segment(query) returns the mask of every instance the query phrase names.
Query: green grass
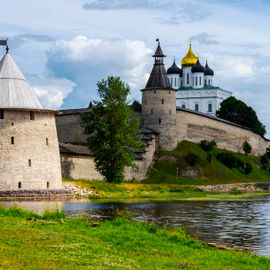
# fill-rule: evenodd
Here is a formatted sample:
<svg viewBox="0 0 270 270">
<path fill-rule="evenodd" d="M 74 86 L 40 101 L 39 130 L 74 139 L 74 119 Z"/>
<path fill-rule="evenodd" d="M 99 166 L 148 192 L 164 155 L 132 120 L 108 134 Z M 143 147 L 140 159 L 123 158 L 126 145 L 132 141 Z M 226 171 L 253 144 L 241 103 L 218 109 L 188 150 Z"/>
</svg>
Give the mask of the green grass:
<svg viewBox="0 0 270 270">
<path fill-rule="evenodd" d="M 203 244 L 197 240 L 192 238 L 181 228 L 162 228 L 145 223 L 141 223 L 118 217 L 112 221 L 99 222 L 100 227 L 91 227 L 92 222 L 85 218 L 64 219 L 64 223 L 56 222 L 48 223 L 29 221 L 19 213 L 17 218 L 13 210 L 1 211 L 0 220 L 0 269 L 127 269 L 238 269 L 270 269 L 270 260 L 265 257 L 259 257 L 246 252 L 230 250 L 221 250 Z"/>
<path fill-rule="evenodd" d="M 261 169 L 260 161 L 259 157 L 251 156 L 245 156 L 244 154 L 236 153 L 230 151 L 217 148 L 216 147 L 211 151 L 212 159 L 210 163 L 207 160 L 207 152 L 200 148 L 199 145 L 188 141 L 184 141 L 179 144 L 175 150 L 171 151 L 162 151 L 159 153 L 161 159 L 155 163 L 149 174 L 147 179 L 143 180 L 142 183 L 160 183 L 200 185 L 215 184 L 254 182 L 268 182 L 270 179 L 270 172 Z M 248 176 L 236 168 L 232 169 L 228 168 L 215 158 L 216 155 L 222 152 L 227 152 L 231 153 L 236 157 L 245 163 L 249 162 L 253 167 L 252 171 Z M 200 157 L 200 162 L 193 167 L 189 165 L 185 159 L 186 153 L 194 153 Z M 197 175 L 196 180 L 181 176 L 181 172 L 186 171 L 187 170 L 197 170 Z M 177 167 L 180 175 L 177 180 L 176 174 Z"/>
</svg>

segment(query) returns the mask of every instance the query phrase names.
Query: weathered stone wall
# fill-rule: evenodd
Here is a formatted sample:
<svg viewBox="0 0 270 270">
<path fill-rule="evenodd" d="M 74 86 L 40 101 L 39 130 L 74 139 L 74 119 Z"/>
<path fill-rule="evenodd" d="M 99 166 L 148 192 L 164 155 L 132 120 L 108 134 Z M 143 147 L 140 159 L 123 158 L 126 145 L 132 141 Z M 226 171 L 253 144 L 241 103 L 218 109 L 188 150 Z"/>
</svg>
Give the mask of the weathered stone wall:
<svg viewBox="0 0 270 270">
<path fill-rule="evenodd" d="M 95 164 L 93 156 L 87 155 L 77 155 L 65 153 L 61 153 L 61 162 L 62 174 L 64 178 L 75 179 L 98 180 L 102 180 L 103 176 L 95 169 Z M 156 139 L 153 134 L 153 137 L 149 144 L 146 148 L 144 153 L 141 154 L 141 158 L 134 161 L 138 165 L 139 169 L 137 172 L 132 168 L 126 168 L 125 173 L 126 179 L 135 179 L 140 180 L 145 178 L 147 174 L 149 167 L 153 161 L 153 159 L 156 147 Z"/>
<path fill-rule="evenodd" d="M 62 189 L 62 184 L 59 149 L 58 141 L 56 132 L 55 119 L 54 114 L 50 112 L 34 112 L 34 120 L 30 120 L 30 111 L 10 111 L 4 111 L 4 119 L 0 119 L 0 190 L 31 190 L 54 189 Z M 14 137 L 14 144 L 11 143 L 11 137 Z M 21 184 L 21 188 L 19 188 L 19 181 Z"/>
<path fill-rule="evenodd" d="M 59 142 L 64 142 L 62 143 L 71 142 L 85 142 L 87 141 L 87 137 L 88 136 L 84 135 L 84 131 L 83 126 L 82 128 L 80 124 L 81 122 L 81 114 L 77 113 L 78 114 L 74 114 L 60 115 L 56 116 L 56 121 L 57 133 Z"/>
<path fill-rule="evenodd" d="M 149 128 L 153 129 L 159 133 L 158 142 L 158 148 L 164 150 L 173 150 L 176 146 L 176 103 L 175 90 L 153 89 L 146 89 L 142 91 L 142 114 L 143 126 Z"/>
<path fill-rule="evenodd" d="M 202 114 L 181 109 L 177 109 L 177 138 L 178 142 L 184 140 L 188 140 L 194 142 L 199 142 L 202 140 L 215 140 L 218 147 L 236 152 L 243 152 L 242 145 L 244 141 L 248 141 L 252 147 L 252 155 L 261 155 L 265 153 L 266 147 L 269 147 L 270 142 L 259 135 L 253 132 L 248 129 L 211 117 Z"/>
</svg>

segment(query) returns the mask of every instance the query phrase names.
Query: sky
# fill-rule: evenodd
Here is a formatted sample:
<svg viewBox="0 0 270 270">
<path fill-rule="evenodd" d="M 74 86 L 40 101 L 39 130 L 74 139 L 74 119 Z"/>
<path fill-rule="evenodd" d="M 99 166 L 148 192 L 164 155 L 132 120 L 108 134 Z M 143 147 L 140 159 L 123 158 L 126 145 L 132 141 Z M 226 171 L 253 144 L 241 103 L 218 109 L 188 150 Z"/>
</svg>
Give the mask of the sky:
<svg viewBox="0 0 270 270">
<path fill-rule="evenodd" d="M 187 52 L 190 38 L 194 52 L 204 64 L 206 59 L 215 73 L 213 85 L 233 92 L 234 96 L 242 100 L 255 109 L 261 122 L 266 125 L 267 137 L 270 137 L 270 43 L 269 26 L 270 0 L 211 0 L 85 0 L 14 0 L 10 1 L 0 0 L 0 38 L 7 38 L 11 55 L 29 82 L 44 108 L 57 109 L 79 108 L 88 106 L 90 101 L 98 99 L 96 83 L 110 75 L 118 76 L 131 86 L 130 100 L 141 100 L 140 89 L 144 88 L 153 64 L 152 54 L 156 47 L 156 38 L 160 39 L 163 51 L 167 56 L 165 60 L 166 68 L 170 67 L 175 57 L 178 66 Z M 0 47 L 0 55 L 4 55 L 6 48 Z"/>
</svg>

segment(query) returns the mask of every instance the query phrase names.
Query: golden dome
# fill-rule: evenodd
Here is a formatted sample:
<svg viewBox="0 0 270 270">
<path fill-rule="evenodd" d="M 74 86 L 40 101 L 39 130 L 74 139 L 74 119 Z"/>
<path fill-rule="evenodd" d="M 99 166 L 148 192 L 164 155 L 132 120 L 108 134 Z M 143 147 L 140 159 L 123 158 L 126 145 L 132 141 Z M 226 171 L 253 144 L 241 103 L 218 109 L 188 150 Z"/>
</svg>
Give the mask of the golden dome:
<svg viewBox="0 0 270 270">
<path fill-rule="evenodd" d="M 189 50 L 187 54 L 184 58 L 183 58 L 181 63 L 182 67 L 193 66 L 195 63 L 196 65 L 196 63 L 198 59 L 193 52 L 191 46 L 191 42 L 190 45 Z"/>
</svg>

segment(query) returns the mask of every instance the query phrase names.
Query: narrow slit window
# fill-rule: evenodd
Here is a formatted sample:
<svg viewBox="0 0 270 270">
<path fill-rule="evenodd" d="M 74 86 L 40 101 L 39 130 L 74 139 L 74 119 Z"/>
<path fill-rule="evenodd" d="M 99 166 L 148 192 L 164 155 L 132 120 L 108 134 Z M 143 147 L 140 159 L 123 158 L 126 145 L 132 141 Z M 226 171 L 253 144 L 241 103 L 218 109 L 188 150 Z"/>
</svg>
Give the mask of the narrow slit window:
<svg viewBox="0 0 270 270">
<path fill-rule="evenodd" d="M 175 79 L 175 87 L 176 85 L 176 77 Z"/>
<path fill-rule="evenodd" d="M 164 99 L 162 99 L 162 104 L 164 104 Z"/>
<path fill-rule="evenodd" d="M 201 86 L 201 77 L 199 77 L 199 83 Z"/>
<path fill-rule="evenodd" d="M 35 118 L 35 116 L 33 111 L 30 111 L 30 120 L 34 120 Z"/>
<path fill-rule="evenodd" d="M 28 159 L 28 164 L 30 168 L 32 165 L 31 159 Z"/>
<path fill-rule="evenodd" d="M 171 115 L 171 110 L 169 110 L 169 114 Z"/>
<path fill-rule="evenodd" d="M 196 76 L 196 86 L 198 83 L 198 78 Z"/>
<path fill-rule="evenodd" d="M 208 112 L 212 112 L 212 104 L 208 104 Z"/>
<path fill-rule="evenodd" d="M 199 111 L 199 105 L 197 104 L 195 104 L 195 111 Z"/>
<path fill-rule="evenodd" d="M 189 84 L 189 72 L 187 75 L 187 84 Z"/>
<path fill-rule="evenodd" d="M 151 115 L 153 115 L 153 109 L 151 109 Z"/>
<path fill-rule="evenodd" d="M 4 119 L 4 111 L 2 110 L 0 110 L 0 119 Z"/>
<path fill-rule="evenodd" d="M 50 187 L 50 183 L 48 181 L 47 183 L 47 189 L 51 188 Z"/>
<path fill-rule="evenodd" d="M 161 119 L 159 119 L 159 124 L 161 124 Z"/>
<path fill-rule="evenodd" d="M 46 145 L 49 145 L 49 141 L 47 137 L 46 140 Z"/>
<path fill-rule="evenodd" d="M 22 187 L 22 183 L 20 182 L 18 182 L 18 188 L 21 189 Z"/>
<path fill-rule="evenodd" d="M 15 140 L 15 138 L 13 137 L 11 137 L 11 144 L 14 144 Z"/>
</svg>

